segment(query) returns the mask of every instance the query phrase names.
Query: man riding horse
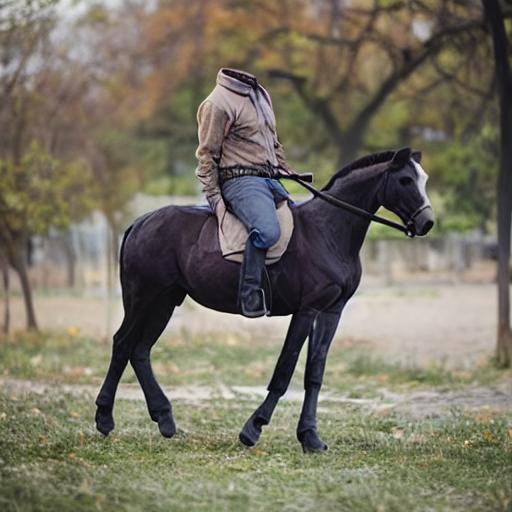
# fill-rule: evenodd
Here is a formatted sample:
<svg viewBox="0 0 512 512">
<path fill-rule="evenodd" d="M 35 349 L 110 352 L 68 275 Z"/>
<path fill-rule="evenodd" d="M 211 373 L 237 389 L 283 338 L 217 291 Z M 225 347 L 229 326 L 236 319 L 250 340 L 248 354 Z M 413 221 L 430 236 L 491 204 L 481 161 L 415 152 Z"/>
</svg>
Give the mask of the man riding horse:
<svg viewBox="0 0 512 512">
<path fill-rule="evenodd" d="M 308 338 L 308 351 L 304 374 L 305 395 L 296 433 L 305 453 L 323 451 L 328 448 L 319 435 L 316 424 L 317 406 L 328 352 L 345 306 L 359 286 L 362 269 L 359 253 L 372 220 L 395 228 L 411 237 L 426 235 L 434 226 L 434 216 L 426 190 L 427 176 L 421 165 L 421 154 L 408 148 L 380 152 L 360 158 L 337 171 L 321 191 L 306 185 L 314 197 L 292 209 L 294 231 L 286 251 L 268 270 L 268 284 L 273 296 L 272 305 L 266 304 L 261 287 L 261 275 L 265 262 L 265 252 L 280 235 L 274 205 L 289 198 L 287 193 L 276 178 L 287 173 L 305 185 L 286 164 L 282 148 L 277 140 L 270 98 L 252 75 L 224 68 L 219 73 L 217 86 L 199 109 L 199 166 L 197 172 L 213 210 L 219 213 L 224 199 L 250 232 L 241 273 L 213 243 L 218 230 L 216 219 L 204 207 L 170 205 L 140 216 L 125 231 L 120 250 L 120 275 L 124 312 L 123 322 L 114 336 L 110 365 L 97 398 L 96 427 L 106 436 L 114 429 L 113 411 L 117 386 L 129 361 L 144 392 L 151 419 L 156 422 L 162 435 L 169 438 L 177 433 L 171 403 L 157 381 L 151 366 L 150 352 L 167 325 L 174 311 L 188 297 L 208 308 L 228 313 L 255 316 L 269 312 L 275 316 L 291 316 L 291 321 L 264 400 L 246 422 L 239 434 L 240 442 L 251 447 L 258 441 L 264 426 L 269 424 L 277 404 L 288 388 L 304 343 Z M 374 215 L 381 206 L 396 214 L 402 224 Z"/>
<path fill-rule="evenodd" d="M 222 202 L 239 218 L 249 232 L 240 273 L 239 288 L 239 305 L 241 313 L 248 317 L 258 317 L 268 313 L 268 302 L 260 284 L 267 250 L 279 240 L 280 229 L 275 206 L 289 198 L 288 193 L 278 180 L 279 174 L 296 174 L 287 164 L 282 146 L 277 139 L 275 119 L 269 94 L 258 82 L 254 76 L 246 72 L 223 67 L 218 73 L 215 88 L 199 107 L 197 116 L 199 145 L 195 154 L 199 162 L 196 173 L 214 213 Z"/>
</svg>

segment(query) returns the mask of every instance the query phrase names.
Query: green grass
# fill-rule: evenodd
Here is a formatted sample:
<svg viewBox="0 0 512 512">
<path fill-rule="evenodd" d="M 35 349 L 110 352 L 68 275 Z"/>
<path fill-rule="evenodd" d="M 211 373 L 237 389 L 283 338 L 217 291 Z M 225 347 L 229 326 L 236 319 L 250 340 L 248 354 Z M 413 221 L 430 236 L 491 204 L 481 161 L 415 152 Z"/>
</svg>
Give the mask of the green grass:
<svg viewBox="0 0 512 512">
<path fill-rule="evenodd" d="M 111 437 L 104 439 L 93 430 L 93 398 L 57 395 L 10 397 L 0 392 L 0 509 L 5 511 L 132 510 L 171 511 L 264 510 L 411 511 L 418 510 L 483 511 L 510 510 L 512 505 L 512 417 L 487 414 L 483 415 L 460 415 L 412 423 L 406 418 L 363 413 L 355 408 L 322 404 L 319 428 L 331 449 L 324 455 L 304 455 L 294 437 L 294 426 L 298 419 L 298 404 L 283 402 L 277 410 L 273 422 L 265 431 L 257 448 L 245 450 L 237 442 L 237 432 L 256 404 L 247 402 L 219 401 L 193 405 L 178 401 L 173 406 L 180 431 L 173 440 L 165 440 L 159 436 L 155 425 L 149 421 L 143 402 L 118 401 L 116 408 L 117 429 Z"/>
<path fill-rule="evenodd" d="M 320 402 L 319 430 L 331 449 L 323 455 L 304 455 L 294 435 L 301 405 L 285 401 L 280 404 L 271 425 L 265 429 L 258 447 L 251 450 L 242 449 L 237 440 L 239 429 L 258 404 L 249 400 L 215 400 L 189 403 L 175 399 L 173 406 L 179 430 L 174 440 L 163 439 L 149 418 L 144 402 L 117 400 L 115 412 L 116 431 L 106 440 L 93 429 L 94 396 L 60 394 L 57 387 L 43 395 L 12 395 L 0 389 L 0 511 L 166 511 L 276 510 L 397 511 L 512 511 L 512 411 L 498 413 L 486 407 L 465 413 L 460 409 L 442 408 L 434 419 L 390 407 L 372 413 L 360 407 Z M 184 333 L 163 336 L 153 352 L 154 369 L 162 385 L 266 385 L 281 347 L 265 338 L 248 340 L 235 334 L 196 336 Z M 326 388 L 355 397 L 373 397 L 383 387 L 405 393 L 416 388 L 452 389 L 476 385 L 493 385 L 510 378 L 510 371 L 498 371 L 489 363 L 472 370 L 458 371 L 439 366 L 391 363 L 371 356 L 369 346 L 342 339 L 335 341 L 327 363 Z M 45 333 L 41 335 L 19 334 L 0 346 L 0 376 L 65 383 L 100 384 L 110 358 L 110 346 L 93 339 L 62 333 Z M 303 354 L 292 385 L 299 389 L 303 373 Z M 134 381 L 133 371 L 127 370 L 124 382 Z"/>
<path fill-rule="evenodd" d="M 281 344 L 262 338 L 247 339 L 243 336 L 232 333 L 199 336 L 182 332 L 177 334 L 164 334 L 152 352 L 153 367 L 160 382 L 165 385 L 213 385 L 221 383 L 227 385 L 267 385 L 281 349 Z M 395 388 L 428 387 L 457 387 L 469 385 L 491 385 L 512 377 L 512 371 L 497 370 L 490 361 L 469 370 L 451 369 L 439 364 L 422 366 L 414 363 L 399 363 L 386 361 L 371 354 L 371 346 L 343 338 L 335 340 L 328 357 L 325 380 L 325 384 L 331 389 L 357 396 L 373 396 L 378 388 L 383 386 Z M 110 358 L 111 346 L 98 340 L 61 333 L 46 332 L 41 335 L 20 334 L 0 343 L 0 376 L 65 383 L 100 384 L 105 374 Z M 304 349 L 294 377 L 294 386 L 301 387 L 306 350 Z M 124 382 L 135 382 L 135 376 L 129 368 L 123 379 Z"/>
</svg>

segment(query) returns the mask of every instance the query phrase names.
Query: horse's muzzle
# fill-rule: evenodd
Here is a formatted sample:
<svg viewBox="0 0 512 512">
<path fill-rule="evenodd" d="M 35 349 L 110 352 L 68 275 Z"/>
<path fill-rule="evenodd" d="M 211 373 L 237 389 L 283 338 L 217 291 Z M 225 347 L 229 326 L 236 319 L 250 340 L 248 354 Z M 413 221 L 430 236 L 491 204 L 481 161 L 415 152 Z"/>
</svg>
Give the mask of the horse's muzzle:
<svg viewBox="0 0 512 512">
<path fill-rule="evenodd" d="M 432 209 L 429 205 L 428 207 L 424 208 L 414 217 L 413 221 L 410 226 L 410 228 L 415 235 L 419 236 L 423 236 L 427 234 L 432 228 L 434 226 L 435 220 L 434 214 Z"/>
</svg>

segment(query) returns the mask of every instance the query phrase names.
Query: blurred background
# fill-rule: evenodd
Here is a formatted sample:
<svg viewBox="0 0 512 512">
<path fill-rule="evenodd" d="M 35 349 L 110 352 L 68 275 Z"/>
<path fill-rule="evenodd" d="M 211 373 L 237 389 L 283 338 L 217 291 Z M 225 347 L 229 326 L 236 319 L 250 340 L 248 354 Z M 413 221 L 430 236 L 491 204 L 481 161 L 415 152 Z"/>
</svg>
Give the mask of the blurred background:
<svg viewBox="0 0 512 512">
<path fill-rule="evenodd" d="M 117 273 L 117 256 L 122 233 L 135 216 L 167 204 L 204 203 L 194 172 L 198 105 L 214 86 L 216 73 L 222 65 L 252 71 L 272 94 L 279 135 L 292 167 L 302 172 L 313 171 L 317 188 L 325 184 L 333 172 L 360 155 L 408 145 L 421 151 L 438 224 L 426 239 L 409 240 L 382 226 L 372 226 L 362 254 L 364 274 L 360 290 L 347 308 L 340 332 L 348 339 L 369 342 L 382 356 L 469 366 L 494 354 L 498 319 L 496 284 L 498 179 L 500 164 L 500 77 L 496 75 L 492 33 L 486 25 L 483 5 L 480 1 L 315 0 L 148 0 L 5 0 L 0 3 L 0 243 L 3 281 L 0 320 L 5 337 L 26 327 L 107 341 L 123 317 Z M 247 320 L 209 312 L 188 301 L 175 315 L 168 329 L 175 333 L 258 333 L 277 342 L 283 337 L 288 319 Z M 495 2 L 502 11 L 502 25 L 511 33 L 509 2 Z M 307 199 L 302 190 L 289 185 L 295 200 Z"/>
<path fill-rule="evenodd" d="M 510 320 L 510 248 L 512 191 L 512 0 L 0 0 L 0 509 L 7 511 L 230 511 L 315 510 L 400 512 L 431 511 L 512 511 L 512 334 Z M 95 399 L 109 363 L 112 336 L 123 318 L 117 260 L 123 232 L 136 216 L 165 205 L 205 203 L 194 175 L 198 105 L 214 86 L 218 68 L 228 66 L 253 72 L 272 95 L 279 134 L 291 166 L 301 172 L 314 172 L 316 187 L 322 187 L 333 173 L 359 155 L 406 146 L 421 150 L 437 224 L 427 237 L 411 240 L 382 225 L 372 225 L 362 251 L 363 280 L 347 306 L 328 356 L 317 425 L 330 450 L 321 456 L 303 456 L 294 434 L 303 398 L 304 349 L 290 386 L 257 447 L 247 451 L 237 443 L 240 428 L 265 395 L 290 320 L 286 317 L 251 319 L 209 311 L 187 299 L 174 315 L 152 352 L 152 368 L 172 403 L 179 431 L 173 440 L 163 439 L 145 411 L 142 391 L 130 366 L 125 370 L 115 406 L 116 429 L 106 439 L 94 429 Z M 296 202 L 309 199 L 302 189 L 288 186 Z"/>
</svg>

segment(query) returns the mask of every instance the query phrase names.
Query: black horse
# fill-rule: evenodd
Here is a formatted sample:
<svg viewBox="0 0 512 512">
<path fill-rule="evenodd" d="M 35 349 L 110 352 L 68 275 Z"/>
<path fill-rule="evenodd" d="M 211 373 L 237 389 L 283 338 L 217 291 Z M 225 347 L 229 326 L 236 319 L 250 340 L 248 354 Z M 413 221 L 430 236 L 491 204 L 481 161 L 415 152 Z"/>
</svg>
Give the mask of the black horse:
<svg viewBox="0 0 512 512">
<path fill-rule="evenodd" d="M 113 411 L 116 388 L 129 360 L 145 395 L 150 416 L 165 437 L 172 437 L 176 430 L 170 403 L 157 382 L 151 368 L 150 351 L 169 321 L 175 307 L 180 305 L 187 295 L 206 307 L 223 312 L 238 313 L 237 300 L 239 264 L 227 261 L 220 255 L 216 218 L 208 208 L 193 206 L 167 206 L 138 218 L 126 231 L 121 248 L 120 273 L 125 314 L 123 322 L 113 339 L 113 351 L 107 375 L 97 398 L 96 426 L 105 436 L 114 428 Z M 362 274 L 359 255 L 370 221 L 335 207 L 316 197 L 293 207 L 295 228 L 288 249 L 280 261 L 268 267 L 272 296 L 271 315 L 292 315 L 287 335 L 268 388 L 268 396 L 247 421 L 240 433 L 241 443 L 251 447 L 257 442 L 263 425 L 268 424 L 279 399 L 287 389 L 305 339 L 310 336 L 304 381 L 305 397 L 296 435 L 305 451 L 321 451 L 328 448 L 317 434 L 316 411 L 329 346 L 337 328 L 343 308 L 358 286 Z M 367 156 L 354 162 L 335 174 L 323 190 L 332 196 L 374 213 L 381 205 L 398 215 L 415 235 L 425 235 L 434 225 L 433 214 L 425 189 L 427 176 L 419 164 L 421 155 L 406 148 L 396 152 L 390 151 Z"/>
</svg>

